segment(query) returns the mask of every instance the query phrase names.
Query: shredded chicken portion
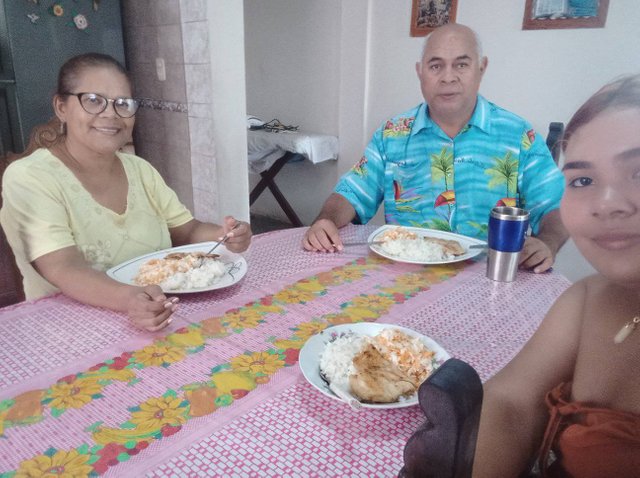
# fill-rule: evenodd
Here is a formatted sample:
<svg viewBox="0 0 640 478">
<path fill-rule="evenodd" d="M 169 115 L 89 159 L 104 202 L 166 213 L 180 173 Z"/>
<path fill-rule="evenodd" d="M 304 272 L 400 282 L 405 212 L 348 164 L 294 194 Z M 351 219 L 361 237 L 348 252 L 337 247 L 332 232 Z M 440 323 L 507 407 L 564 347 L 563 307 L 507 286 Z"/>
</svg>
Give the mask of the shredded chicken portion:
<svg viewBox="0 0 640 478">
<path fill-rule="evenodd" d="M 206 258 L 215 259 L 220 256 L 216 254 L 208 254 L 201 252 L 173 252 L 160 259 L 152 259 L 142 264 L 134 280 L 136 284 L 143 286 L 155 284 L 159 284 L 171 276 L 179 272 L 187 272 L 192 269 L 199 267 Z"/>
</svg>

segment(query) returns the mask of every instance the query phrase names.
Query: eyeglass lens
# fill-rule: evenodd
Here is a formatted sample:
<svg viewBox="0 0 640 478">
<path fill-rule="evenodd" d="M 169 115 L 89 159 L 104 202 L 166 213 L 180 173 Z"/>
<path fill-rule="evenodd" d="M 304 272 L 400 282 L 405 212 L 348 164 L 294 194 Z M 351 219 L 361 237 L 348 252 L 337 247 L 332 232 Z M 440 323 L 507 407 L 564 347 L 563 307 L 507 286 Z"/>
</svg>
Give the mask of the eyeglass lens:
<svg viewBox="0 0 640 478">
<path fill-rule="evenodd" d="M 112 101 L 116 113 L 120 116 L 126 118 L 134 116 L 137 111 L 139 104 L 137 100 L 130 98 L 118 98 L 111 100 L 94 93 L 82 93 L 79 97 L 83 109 L 91 114 L 101 114 L 107 107 L 109 102 Z"/>
</svg>

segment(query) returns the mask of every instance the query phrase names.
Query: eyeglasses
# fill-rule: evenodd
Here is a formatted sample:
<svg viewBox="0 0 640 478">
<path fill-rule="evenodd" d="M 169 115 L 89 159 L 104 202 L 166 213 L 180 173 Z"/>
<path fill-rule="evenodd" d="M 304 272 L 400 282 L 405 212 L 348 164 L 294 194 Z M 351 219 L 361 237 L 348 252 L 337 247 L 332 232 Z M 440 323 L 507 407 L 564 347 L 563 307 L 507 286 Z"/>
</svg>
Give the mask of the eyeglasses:
<svg viewBox="0 0 640 478">
<path fill-rule="evenodd" d="M 129 118 L 135 116 L 140 104 L 138 100 L 132 98 L 120 97 L 113 99 L 107 98 L 99 94 L 93 93 L 83 92 L 81 93 L 63 93 L 66 95 L 76 96 L 78 99 L 82 107 L 86 112 L 94 115 L 98 115 L 105 111 L 109 103 L 113 103 L 113 108 L 117 115 L 123 118 Z"/>
</svg>

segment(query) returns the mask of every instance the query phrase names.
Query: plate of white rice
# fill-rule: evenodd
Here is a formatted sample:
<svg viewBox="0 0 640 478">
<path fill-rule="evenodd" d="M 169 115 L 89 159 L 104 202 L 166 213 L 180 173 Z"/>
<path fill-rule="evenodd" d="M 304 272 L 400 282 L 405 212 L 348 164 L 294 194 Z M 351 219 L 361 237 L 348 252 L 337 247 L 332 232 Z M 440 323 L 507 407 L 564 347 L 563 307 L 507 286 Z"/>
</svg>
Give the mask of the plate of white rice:
<svg viewBox="0 0 640 478">
<path fill-rule="evenodd" d="M 361 349 L 367 338 L 376 336 L 390 330 L 398 330 L 411 337 L 416 338 L 435 354 L 428 365 L 433 371 L 445 361 L 450 358 L 449 354 L 434 340 L 408 328 L 391 324 L 362 322 L 362 323 L 336 325 L 328 328 L 310 338 L 301 349 L 299 357 L 299 365 L 304 376 L 309 383 L 326 396 L 342 401 L 340 397 L 333 393 L 325 379 L 328 378 L 342 389 L 349 390 L 349 377 L 353 372 L 353 358 Z M 390 403 L 370 403 L 362 402 L 361 407 L 376 409 L 392 409 L 413 406 L 418 404 L 418 398 L 417 393 L 408 397 L 402 397 L 398 401 Z"/>
<path fill-rule="evenodd" d="M 196 264 L 192 264 L 193 260 L 190 255 L 176 265 L 176 272 L 158 283 L 165 293 L 194 293 L 214 290 L 228 287 L 240 281 L 247 272 L 247 262 L 241 255 L 229 251 L 223 244 L 215 249 L 216 258 L 204 258 Z M 147 254 L 127 261 L 106 271 L 108 276 L 120 282 L 131 285 L 138 286 L 136 279 L 141 269 L 158 259 L 164 259 L 168 255 L 174 253 L 182 253 L 205 254 L 214 246 L 216 242 L 204 242 L 171 248 Z"/>
<path fill-rule="evenodd" d="M 402 262 L 427 265 L 446 264 L 468 260 L 482 253 L 482 248 L 471 249 L 470 245 L 486 245 L 485 241 L 449 232 L 432 229 L 404 226 L 384 225 L 374 231 L 368 238 L 371 250 L 384 257 L 395 261 Z M 455 241 L 465 252 L 455 255 L 449 252 L 441 245 L 428 240 L 430 238 L 438 240 Z"/>
</svg>

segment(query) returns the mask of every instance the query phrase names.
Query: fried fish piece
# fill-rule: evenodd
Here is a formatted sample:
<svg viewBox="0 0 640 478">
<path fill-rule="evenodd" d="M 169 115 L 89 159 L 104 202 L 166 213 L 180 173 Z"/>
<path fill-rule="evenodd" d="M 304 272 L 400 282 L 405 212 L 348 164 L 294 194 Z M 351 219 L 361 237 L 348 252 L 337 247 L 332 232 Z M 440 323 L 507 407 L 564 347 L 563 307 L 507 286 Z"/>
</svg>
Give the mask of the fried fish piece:
<svg viewBox="0 0 640 478">
<path fill-rule="evenodd" d="M 462 255 L 466 253 L 465 248 L 458 242 L 454 240 L 449 240 L 440 238 L 428 237 L 424 237 L 424 240 L 441 245 L 446 253 L 456 256 Z"/>
<path fill-rule="evenodd" d="M 355 371 L 349 378 L 349 383 L 352 393 L 361 400 L 370 402 L 387 403 L 396 402 L 402 396 L 414 394 L 418 387 L 413 383 L 408 375 L 392 362 L 383 356 L 373 344 L 368 344 L 352 359 Z"/>
</svg>

